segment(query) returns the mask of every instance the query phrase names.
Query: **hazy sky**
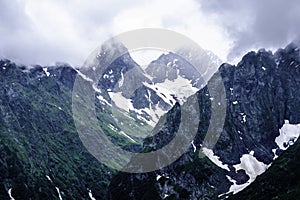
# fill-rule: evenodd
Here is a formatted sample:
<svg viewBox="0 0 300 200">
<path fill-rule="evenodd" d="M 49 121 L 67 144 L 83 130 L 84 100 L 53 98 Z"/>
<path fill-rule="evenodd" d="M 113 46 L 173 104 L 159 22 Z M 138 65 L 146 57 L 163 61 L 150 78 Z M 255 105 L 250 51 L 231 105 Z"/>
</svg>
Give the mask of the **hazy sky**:
<svg viewBox="0 0 300 200">
<path fill-rule="evenodd" d="M 26 64 L 52 64 L 58 61 L 67 62 L 73 65 L 81 65 L 89 54 L 104 41 L 115 34 L 134 29 L 148 27 L 165 28 L 182 33 L 194 40 L 201 46 L 214 52 L 224 61 L 236 60 L 248 50 L 262 48 L 272 49 L 285 46 L 289 42 L 296 38 L 300 32 L 300 4 L 295 0 L 247 0 L 142 0 L 23 0 L 0 0 L 0 57 L 9 59 Z"/>
</svg>

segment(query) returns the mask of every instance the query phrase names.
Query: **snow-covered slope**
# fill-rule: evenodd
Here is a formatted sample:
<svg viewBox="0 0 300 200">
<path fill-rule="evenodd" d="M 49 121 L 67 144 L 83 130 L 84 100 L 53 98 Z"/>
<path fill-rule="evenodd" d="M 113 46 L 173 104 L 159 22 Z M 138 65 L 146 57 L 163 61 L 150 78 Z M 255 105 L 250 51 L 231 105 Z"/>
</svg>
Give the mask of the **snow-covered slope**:
<svg viewBox="0 0 300 200">
<path fill-rule="evenodd" d="M 142 121 L 153 127 L 155 126 L 161 116 L 165 114 L 169 109 L 173 107 L 176 102 L 183 104 L 188 97 L 192 95 L 204 86 L 204 81 L 201 76 L 200 72 L 195 69 L 192 65 L 179 56 L 173 53 L 163 54 L 156 60 L 152 61 L 147 67 L 141 68 L 127 53 L 124 57 L 122 56 L 112 63 L 103 74 L 98 85 L 109 96 L 96 96 L 103 103 L 110 104 L 131 114 Z"/>
<path fill-rule="evenodd" d="M 251 184 L 255 180 L 257 176 L 263 174 L 272 164 L 267 165 L 262 162 L 258 161 L 254 155 L 254 151 L 250 151 L 249 154 L 244 154 L 240 159 L 240 163 L 233 166 L 236 171 L 240 170 L 244 170 L 249 177 L 249 179 L 246 183 L 240 184 L 235 180 L 231 177 L 227 175 L 228 180 L 234 184 L 230 188 L 228 192 L 218 196 L 222 196 L 232 192 L 235 194 L 241 191 Z M 275 140 L 276 144 L 278 145 L 278 149 L 273 149 L 274 155 L 274 160 L 278 158 L 275 152 L 279 149 L 281 150 L 285 150 L 296 142 L 300 135 L 300 124 L 290 124 L 288 120 L 286 120 L 281 129 L 279 129 L 280 134 Z M 213 162 L 220 167 L 229 170 L 228 165 L 224 164 L 220 161 L 219 162 L 218 156 L 214 155 L 213 151 L 208 149 L 203 148 L 204 154 Z"/>
</svg>

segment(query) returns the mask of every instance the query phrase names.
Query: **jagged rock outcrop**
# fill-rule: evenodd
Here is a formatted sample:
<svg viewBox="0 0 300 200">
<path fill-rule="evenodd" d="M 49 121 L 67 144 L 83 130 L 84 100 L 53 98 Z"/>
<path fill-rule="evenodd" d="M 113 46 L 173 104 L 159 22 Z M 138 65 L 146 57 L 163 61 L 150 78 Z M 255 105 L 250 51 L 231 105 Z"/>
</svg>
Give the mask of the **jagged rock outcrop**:
<svg viewBox="0 0 300 200">
<path fill-rule="evenodd" d="M 280 129 L 287 120 L 291 124 L 299 124 L 300 103 L 300 93 L 298 89 L 300 83 L 299 74 L 300 59 L 298 46 L 292 43 L 284 49 L 280 49 L 274 54 L 263 49 L 257 52 L 251 52 L 244 56 L 241 62 L 236 66 L 224 64 L 220 67 L 219 72 L 222 78 L 226 92 L 227 109 L 224 127 L 220 137 L 213 149 L 201 149 L 209 121 L 211 101 L 218 100 L 210 98 L 207 86 L 196 93 L 201 111 L 198 132 L 190 149 L 175 162 L 167 167 L 147 174 L 127 174 L 121 173 L 114 178 L 110 185 L 110 198 L 115 200 L 119 193 L 126 199 L 135 199 L 148 198 L 141 196 L 144 189 L 141 182 L 148 181 L 152 182 L 151 190 L 157 191 L 155 198 L 160 199 L 210 199 L 223 198 L 237 191 L 239 186 L 245 187 L 268 168 L 275 158 L 283 152 L 277 139 L 280 134 Z M 162 146 L 161 141 L 170 141 L 170 137 L 174 137 L 174 129 L 166 128 L 170 124 L 180 123 L 178 118 L 170 118 L 161 126 L 159 135 L 147 139 L 146 147 L 154 147 L 154 149 L 147 148 L 148 152 Z M 213 161 L 198 157 L 201 150 Z M 283 146 L 293 143 L 298 138 L 290 138 Z M 215 169 L 210 174 L 204 169 Z M 215 163 L 222 168 L 216 167 Z"/>
<path fill-rule="evenodd" d="M 248 53 L 237 66 L 223 64 L 217 73 L 221 76 L 225 88 L 226 104 L 226 119 L 218 142 L 210 149 L 209 142 L 205 138 L 211 116 L 211 107 L 214 103 L 222 105 L 219 101 L 221 94 L 212 97 L 212 93 L 218 94 L 219 88 L 216 74 L 209 82 L 216 86 L 214 92 L 205 87 L 194 94 L 199 110 L 185 104 L 178 103 L 173 97 L 172 108 L 162 103 L 162 97 L 149 82 L 149 78 L 142 73 L 128 54 L 118 59 L 112 68 L 107 69 L 97 83 L 98 88 L 95 88 L 95 102 L 99 124 L 114 143 L 129 151 L 138 152 L 150 152 L 162 148 L 174 138 L 181 122 L 182 108 L 186 107 L 192 118 L 199 119 L 197 128 L 197 135 L 191 142 L 187 152 L 172 164 L 154 172 L 136 174 L 118 173 L 102 164 L 87 151 L 80 140 L 72 117 L 72 90 L 76 77 L 91 81 L 84 74 L 68 65 L 61 63 L 51 67 L 17 65 L 9 60 L 0 60 L 0 159 L 0 199 L 10 199 L 10 195 L 16 199 L 88 199 L 91 195 L 97 199 L 211 199 L 224 198 L 245 187 L 269 167 L 267 173 L 258 178 L 259 183 L 255 182 L 241 196 L 250 194 L 256 186 L 260 188 L 254 196 L 262 194 L 264 188 L 271 191 L 273 186 L 267 187 L 269 177 L 284 167 L 287 178 L 298 174 L 290 172 L 297 164 L 296 156 L 299 141 L 285 152 L 285 148 L 295 143 L 298 137 L 288 135 L 289 128 L 295 124 L 300 124 L 300 74 L 299 70 L 300 62 L 299 49 L 296 44 L 292 44 L 273 53 L 263 50 Z M 126 80 L 125 76 L 123 84 L 119 84 L 122 74 L 137 67 L 138 70 L 128 77 L 128 81 L 138 73 L 139 80 L 146 84 L 134 92 L 132 96 L 126 96 L 133 101 L 136 108 L 145 107 L 150 99 L 153 104 L 160 104 L 171 110 L 160 118 L 153 131 L 156 135 L 141 139 L 142 135 L 133 138 L 136 144 L 120 133 L 121 128 L 127 128 L 128 132 L 136 130 L 128 126 L 118 127 L 111 114 L 112 102 L 108 90 L 115 90 L 116 94 L 124 90 Z M 175 59 L 171 57 L 163 56 L 160 61 L 167 65 Z M 104 54 L 100 53 L 96 60 L 106 59 Z M 170 80 L 176 77 L 170 69 Z M 140 97 L 150 93 L 151 97 L 144 99 Z M 105 49 L 106 55 L 114 53 Z M 127 51 L 121 46 L 115 46 L 121 50 Z M 113 74 L 115 78 L 104 78 Z M 100 62 L 93 61 L 94 66 Z M 292 195 L 297 194 L 293 188 Z M 284 198 L 283 193 L 277 196 Z M 283 132 L 287 137 L 282 137 Z M 278 160 L 272 161 L 278 156 Z"/>
</svg>

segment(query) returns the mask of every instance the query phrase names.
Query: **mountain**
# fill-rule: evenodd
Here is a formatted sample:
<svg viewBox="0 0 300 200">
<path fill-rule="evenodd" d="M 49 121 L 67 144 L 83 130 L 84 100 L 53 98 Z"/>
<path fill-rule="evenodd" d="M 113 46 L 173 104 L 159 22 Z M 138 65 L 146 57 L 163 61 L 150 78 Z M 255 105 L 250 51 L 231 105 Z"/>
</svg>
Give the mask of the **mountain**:
<svg viewBox="0 0 300 200">
<path fill-rule="evenodd" d="M 76 78 L 89 82 L 91 78 L 84 74 L 89 68 L 79 70 L 63 63 L 58 63 L 54 66 L 28 66 L 18 65 L 9 60 L 0 60 L 1 93 L 0 106 L 0 124 L 1 132 L 0 143 L 1 155 L 0 159 L 1 177 L 0 195 L 1 199 L 33 199 L 86 199 L 90 197 L 100 199 L 106 196 L 109 182 L 116 171 L 103 165 L 89 153 L 83 144 L 78 134 L 73 120 L 72 105 L 72 92 Z M 103 64 L 116 54 L 124 53 L 121 57 L 110 63 L 108 67 L 96 81 L 94 89 L 97 114 L 101 127 L 114 143 L 129 151 L 141 151 L 143 133 L 149 132 L 149 125 L 143 120 L 138 119 L 139 115 L 135 111 L 158 104 L 164 111 L 161 115 L 168 111 L 177 100 L 174 96 L 167 96 L 175 102 L 171 102 L 164 96 L 170 93 L 164 88 L 158 90 L 147 74 L 132 60 L 127 50 L 122 44 L 115 43 L 111 46 L 101 48 L 91 62 L 96 65 Z M 113 105 L 118 103 L 114 95 L 120 94 L 133 106 L 132 112 Z M 118 125 L 114 116 L 118 116 Z M 145 102 L 145 94 L 152 95 L 147 97 Z M 112 112 L 120 114 L 112 116 Z M 121 128 L 127 132 L 120 132 Z M 121 122 L 125 123 L 119 127 Z M 147 111 L 144 116 L 148 116 Z"/>
<path fill-rule="evenodd" d="M 210 84 L 215 86 L 212 90 L 218 90 L 217 74 L 221 75 L 226 93 L 226 117 L 223 129 L 216 145 L 212 146 L 209 141 L 204 140 L 211 114 L 210 109 L 213 101 L 219 101 L 222 94 L 217 91 L 210 91 L 205 87 L 195 94 L 199 104 L 200 111 L 199 116 L 200 120 L 197 135 L 191 143 L 189 150 L 175 162 L 168 166 L 156 171 L 143 174 L 132 174 L 120 173 L 114 177 L 110 185 L 110 199 L 116 199 L 121 196 L 125 199 L 208 199 L 225 198 L 244 189 L 259 175 L 264 173 L 272 164 L 273 160 L 280 156 L 284 150 L 296 141 L 300 133 L 299 100 L 300 96 L 298 88 L 300 82 L 299 69 L 300 61 L 298 45 L 291 44 L 284 49 L 280 49 L 274 54 L 263 49 L 257 52 L 251 52 L 244 56 L 241 62 L 236 66 L 224 64 L 220 67 L 218 72 L 210 79 Z M 162 125 L 158 135 L 145 139 L 145 151 L 151 151 L 159 149 L 173 139 L 177 132 L 175 125 L 180 123 L 180 116 L 174 117 L 181 112 L 170 113 L 166 115 L 171 117 Z M 149 193 L 144 191 L 146 183 L 149 189 Z M 211 93 L 220 94 L 213 97 L 209 97 Z M 199 152 L 208 157 L 199 156 Z M 134 159 L 130 162 L 135 163 Z"/>
<path fill-rule="evenodd" d="M 127 50 L 122 44 L 114 43 L 109 46 L 101 46 L 82 68 L 77 69 L 61 62 L 53 66 L 28 66 L 18 65 L 8 60 L 0 60 L 0 147 L 1 151 L 0 160 L 0 199 L 157 199 L 220 199 L 241 197 L 263 195 L 264 189 L 273 191 L 272 196 L 288 199 L 297 194 L 296 186 L 299 182 L 287 182 L 297 175 L 296 171 L 300 117 L 299 71 L 300 61 L 298 45 L 293 43 L 275 53 L 263 50 L 247 53 L 238 65 L 222 64 L 217 72 L 213 74 L 217 59 L 207 65 L 204 71 L 197 69 L 190 73 L 196 63 L 205 63 L 205 57 L 198 56 L 191 51 L 181 50 L 178 57 L 171 53 L 165 54 L 148 65 L 145 70 L 132 60 Z M 89 112 L 74 112 L 74 101 L 85 107 L 84 97 L 92 90 L 98 127 L 113 143 L 130 152 L 151 152 L 162 149 L 180 134 L 182 144 L 175 143 L 176 150 L 165 156 L 166 160 L 174 160 L 172 155 L 187 148 L 186 152 L 170 165 L 152 172 L 142 173 L 131 173 L 119 172 L 102 164 L 87 150 L 88 146 L 84 144 L 75 121 L 77 117 L 89 117 Z M 184 86 L 198 88 L 187 98 L 173 95 L 186 91 Z M 218 128 L 222 121 L 222 116 L 215 116 L 213 110 L 226 108 L 224 127 Z M 134 168 L 141 157 L 133 156 L 125 168 Z M 84 86 L 81 94 L 76 93 L 77 80 Z M 212 135 L 206 135 L 211 120 L 216 123 L 212 128 Z M 192 66 L 184 60 L 184 56 L 191 56 Z M 196 136 L 191 138 L 190 132 L 196 130 Z M 202 81 L 211 78 L 205 87 Z M 270 178 L 278 173 L 278 180 Z M 176 84 L 180 90 L 171 89 Z M 199 79 L 197 72 L 202 75 L 203 80 Z M 285 194 L 274 187 L 282 188 Z M 180 126 L 186 123 L 193 126 Z M 151 164 L 159 166 L 158 161 Z M 178 85 L 184 81 L 187 85 Z M 147 135 L 150 131 L 156 135 Z M 88 118 L 87 123 L 94 123 Z M 106 151 L 105 146 L 99 146 Z M 110 63 L 111 57 L 115 61 Z"/>
<path fill-rule="evenodd" d="M 202 76 L 205 72 L 207 80 L 212 75 L 208 71 L 216 71 L 219 63 L 220 62 L 216 56 L 203 50 L 201 57 L 201 62 L 197 60 L 193 61 L 207 70 L 203 73 L 198 66 L 194 66 L 183 57 L 188 51 L 190 54 L 188 58 L 192 60 L 192 50 L 185 49 L 180 51 L 181 54 L 170 53 L 161 55 L 158 59 L 153 61 L 147 66 L 145 70 L 132 59 L 127 49 L 120 43 L 112 40 L 111 44 L 104 44 L 98 54 L 94 56 L 94 61 L 86 65 L 87 68 L 103 68 L 100 79 L 98 83 L 98 88 L 103 94 L 99 95 L 108 102 L 112 102 L 112 106 L 122 110 L 138 119 L 140 127 L 140 120 L 152 127 L 158 122 L 159 118 L 169 110 L 177 102 L 184 103 L 187 97 L 195 93 L 205 85 L 205 81 Z M 102 67 L 112 57 L 116 57 L 108 67 Z M 203 66 L 204 61 L 213 60 L 208 66 Z"/>
<path fill-rule="evenodd" d="M 97 199 L 101 199 L 106 193 L 106 189 L 112 176 L 115 172 L 99 162 L 86 150 L 78 136 L 73 120 L 71 106 L 72 102 L 71 93 L 75 77 L 77 73 L 75 69 L 65 64 L 50 67 L 32 66 L 31 67 L 18 65 L 8 60 L 0 60 L 0 130 L 1 128 L 0 147 L 1 152 L 0 159 L 0 199 L 11 199 L 88 199 L 91 194 Z"/>
</svg>

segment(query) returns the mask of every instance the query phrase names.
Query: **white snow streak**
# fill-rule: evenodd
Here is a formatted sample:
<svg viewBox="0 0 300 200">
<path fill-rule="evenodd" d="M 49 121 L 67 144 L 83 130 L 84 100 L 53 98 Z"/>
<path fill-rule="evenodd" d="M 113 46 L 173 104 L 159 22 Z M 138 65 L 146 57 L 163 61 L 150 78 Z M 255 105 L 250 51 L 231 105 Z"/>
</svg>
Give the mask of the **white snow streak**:
<svg viewBox="0 0 300 200">
<path fill-rule="evenodd" d="M 234 105 L 238 104 L 238 101 L 235 101 L 231 103 Z"/>
<path fill-rule="evenodd" d="M 62 200 L 62 197 L 60 191 L 58 187 L 55 187 L 58 193 L 59 197 L 60 200 Z"/>
<path fill-rule="evenodd" d="M 59 188 L 57 187 L 55 187 L 58 193 L 59 197 L 60 200 L 62 200 L 61 194 Z M 46 177 L 52 184 L 53 182 L 49 176 L 47 174 Z"/>
<path fill-rule="evenodd" d="M 157 175 L 156 177 L 156 181 L 158 181 L 162 176 L 161 175 Z"/>
<path fill-rule="evenodd" d="M 15 200 L 12 196 L 12 191 L 11 193 L 12 189 L 11 187 L 8 191 L 8 192 L 10 199 L 11 200 Z"/>
<path fill-rule="evenodd" d="M 220 161 L 218 156 L 214 155 L 213 151 L 210 149 L 203 147 L 202 150 L 205 155 L 215 164 L 220 167 L 229 171 L 230 171 L 228 165 L 225 165 Z"/>
<path fill-rule="evenodd" d="M 193 148 L 193 152 L 196 152 L 196 146 L 194 144 L 194 139 L 191 143 Z"/>
<path fill-rule="evenodd" d="M 97 200 L 93 197 L 92 192 L 89 188 L 88 190 L 90 199 L 93 200 Z"/>
<path fill-rule="evenodd" d="M 106 105 L 112 106 L 111 105 L 107 100 L 102 97 L 104 96 L 98 95 L 97 97 L 101 104 L 103 105 L 107 104 Z"/>
</svg>

